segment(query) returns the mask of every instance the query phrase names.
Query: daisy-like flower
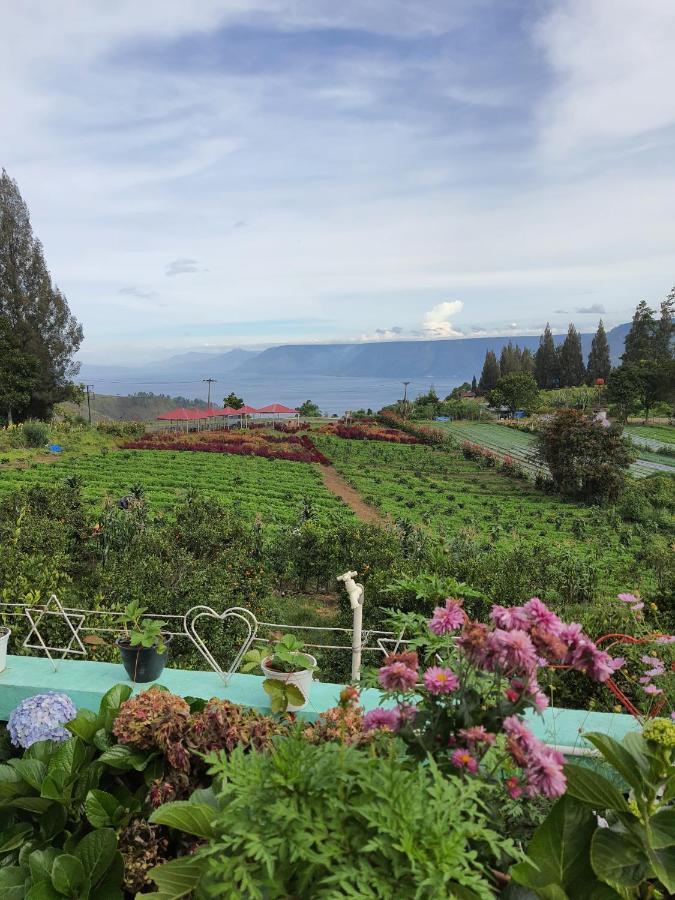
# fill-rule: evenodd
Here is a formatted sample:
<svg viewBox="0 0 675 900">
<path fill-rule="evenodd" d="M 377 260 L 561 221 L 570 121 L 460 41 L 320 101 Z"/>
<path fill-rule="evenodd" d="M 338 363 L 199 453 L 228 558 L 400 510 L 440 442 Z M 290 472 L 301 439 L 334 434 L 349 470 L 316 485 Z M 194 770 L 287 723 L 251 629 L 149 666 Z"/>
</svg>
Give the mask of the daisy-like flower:
<svg viewBox="0 0 675 900">
<path fill-rule="evenodd" d="M 377 708 L 366 713 L 363 720 L 363 727 L 365 731 L 380 729 L 394 732 L 399 729 L 401 722 L 401 717 L 398 709 L 387 709 Z"/>
<path fill-rule="evenodd" d="M 557 615 L 550 610 L 538 597 L 534 597 L 525 603 L 523 608 L 532 623 L 542 630 L 557 636 L 564 625 Z"/>
<path fill-rule="evenodd" d="M 518 779 L 514 776 L 507 778 L 504 784 L 509 795 L 513 799 L 517 799 L 523 794 L 523 790 Z"/>
<path fill-rule="evenodd" d="M 675 643 L 675 635 L 660 635 L 654 639 L 655 643 L 660 644 L 668 644 Z"/>
<path fill-rule="evenodd" d="M 473 726 L 460 730 L 459 734 L 467 743 L 470 746 L 481 743 L 487 744 L 491 746 L 495 743 L 496 737 L 494 733 L 487 731 L 483 725 Z"/>
<path fill-rule="evenodd" d="M 658 695 L 663 694 L 663 690 L 659 688 L 653 684 L 648 684 L 643 687 L 644 692 L 649 695 Z"/>
<path fill-rule="evenodd" d="M 638 598 L 634 595 L 630 593 L 621 593 L 616 596 L 622 602 L 631 604 L 639 602 Z"/>
<path fill-rule="evenodd" d="M 464 769 L 473 774 L 478 770 L 478 762 L 467 749 L 456 749 L 451 756 L 451 762 L 457 769 Z"/>
<path fill-rule="evenodd" d="M 428 626 L 431 631 L 438 636 L 442 636 L 458 629 L 465 623 L 467 619 L 466 614 L 462 608 L 462 599 L 447 598 L 444 607 L 436 607 L 432 619 L 428 622 Z"/>
<path fill-rule="evenodd" d="M 490 617 L 495 623 L 496 626 L 505 630 L 518 629 L 528 629 L 530 625 L 530 618 L 522 607 L 506 607 L 499 605 L 494 605 L 491 610 Z"/>
<path fill-rule="evenodd" d="M 401 661 L 395 661 L 380 668 L 378 674 L 378 680 L 380 684 L 385 690 L 396 691 L 407 691 L 412 689 L 417 682 L 417 672 Z"/>
<path fill-rule="evenodd" d="M 433 666 L 426 670 L 423 677 L 424 685 L 431 694 L 438 695 L 450 693 L 456 690 L 459 685 L 459 679 L 451 669 L 437 666 Z"/>
</svg>

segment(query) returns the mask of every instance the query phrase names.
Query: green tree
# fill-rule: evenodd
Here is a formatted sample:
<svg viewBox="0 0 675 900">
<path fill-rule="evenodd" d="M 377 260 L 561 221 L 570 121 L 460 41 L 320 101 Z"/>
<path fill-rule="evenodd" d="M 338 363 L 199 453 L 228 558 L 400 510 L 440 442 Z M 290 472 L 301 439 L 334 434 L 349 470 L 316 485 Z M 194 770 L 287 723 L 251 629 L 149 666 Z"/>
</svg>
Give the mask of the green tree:
<svg viewBox="0 0 675 900">
<path fill-rule="evenodd" d="M 555 487 L 561 494 L 591 502 L 614 502 L 620 495 L 626 483 L 627 468 L 633 460 L 630 443 L 622 436 L 623 429 L 621 425 L 604 426 L 591 420 L 577 410 L 565 409 L 556 413 L 550 423 L 538 436 L 538 449 L 541 460 L 548 466 Z"/>
<path fill-rule="evenodd" d="M 500 369 L 494 351 L 488 350 L 486 354 L 482 371 L 479 383 L 479 389 L 482 394 L 487 393 L 495 387 L 500 377 Z"/>
<path fill-rule="evenodd" d="M 321 411 L 318 405 L 310 400 L 306 400 L 298 409 L 299 414 L 304 417 L 317 417 L 321 416 Z"/>
<path fill-rule="evenodd" d="M 570 323 L 567 334 L 559 352 L 559 383 L 561 387 L 574 387 L 582 384 L 585 379 L 585 370 L 581 346 L 581 337 L 574 324 Z"/>
<path fill-rule="evenodd" d="M 606 334 L 602 320 L 600 320 L 597 330 L 593 338 L 588 358 L 587 369 L 587 380 L 589 384 L 593 384 L 599 379 L 606 381 L 611 371 L 610 349 Z"/>
<path fill-rule="evenodd" d="M 524 373 L 534 375 L 535 373 L 535 360 L 534 355 L 530 349 L 526 347 L 522 351 L 520 361 L 520 371 Z"/>
<path fill-rule="evenodd" d="M 543 334 L 540 338 L 539 346 L 535 355 L 535 370 L 534 374 L 538 385 L 541 389 L 550 390 L 559 386 L 558 360 L 554 341 L 549 323 L 547 323 Z"/>
<path fill-rule="evenodd" d="M 455 400 L 460 399 L 460 394 L 471 391 L 471 384 L 468 382 L 464 382 L 464 383 L 452 389 L 451 393 L 446 397 L 446 400 Z"/>
<path fill-rule="evenodd" d="M 489 398 L 492 406 L 506 406 L 512 413 L 519 409 L 530 410 L 535 406 L 538 396 L 538 390 L 536 381 L 532 375 L 525 373 L 513 373 L 500 379 L 495 387 L 490 393 Z"/>
<path fill-rule="evenodd" d="M 241 409 L 244 405 L 244 400 L 236 395 L 233 391 L 227 396 L 223 400 L 224 407 L 229 407 L 233 409 Z"/>
<path fill-rule="evenodd" d="M 668 296 L 661 304 L 659 321 L 655 324 L 654 341 L 654 357 L 658 359 L 663 359 L 668 360 L 673 358 L 673 336 L 675 333 L 675 326 L 673 322 L 673 317 L 675 313 L 675 286 L 671 291 Z"/>
<path fill-rule="evenodd" d="M 14 347 L 10 339 L 9 331 L 6 323 L 0 319 L 0 416 L 4 414 L 8 424 L 12 424 L 14 417 L 20 419 L 24 410 L 29 406 L 32 394 L 38 382 L 38 376 L 39 364 L 36 358 Z"/>
<path fill-rule="evenodd" d="M 625 422 L 630 414 L 636 411 L 639 406 L 642 388 L 637 367 L 632 365 L 623 365 L 612 370 L 607 380 L 607 386 L 605 395 L 609 403 L 616 407 L 620 421 Z"/>
<path fill-rule="evenodd" d="M 471 387 L 471 391 L 475 394 L 476 394 L 478 389 L 478 385 L 477 380 L 475 374 L 474 374 L 472 378 Z"/>
<path fill-rule="evenodd" d="M 634 314 L 631 327 L 625 338 L 624 351 L 621 357 L 622 362 L 626 364 L 638 364 L 642 361 L 650 358 L 654 349 L 654 340 L 656 329 L 656 322 L 654 318 L 654 311 L 647 305 L 646 301 L 641 301 L 638 305 Z"/>
<path fill-rule="evenodd" d="M 83 338 L 82 328 L 71 313 L 66 298 L 53 283 L 45 262 L 41 243 L 33 235 L 28 209 L 16 184 L 3 169 L 0 178 L 0 317 L 9 335 L 12 348 L 25 371 L 28 357 L 36 361 L 35 379 L 31 386 L 29 400 L 19 410 L 19 417 L 48 418 L 55 404 L 69 397 L 71 379 L 80 368 L 72 359 Z M 25 376 L 18 377 L 25 384 Z"/>
</svg>

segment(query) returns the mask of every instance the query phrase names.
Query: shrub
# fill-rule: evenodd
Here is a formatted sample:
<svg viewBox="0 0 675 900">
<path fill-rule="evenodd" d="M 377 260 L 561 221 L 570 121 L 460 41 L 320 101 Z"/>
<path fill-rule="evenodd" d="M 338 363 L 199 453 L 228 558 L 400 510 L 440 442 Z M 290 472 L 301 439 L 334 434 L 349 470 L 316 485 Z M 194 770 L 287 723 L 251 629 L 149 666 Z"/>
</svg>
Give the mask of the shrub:
<svg viewBox="0 0 675 900">
<path fill-rule="evenodd" d="M 265 897 L 395 897 L 400 898 L 472 896 L 489 900 L 498 881 L 494 873 L 520 854 L 512 841 L 492 829 L 482 806 L 490 790 L 476 781 L 464 785 L 459 779 L 443 777 L 435 764 L 407 767 L 394 751 L 382 757 L 333 743 L 313 745 L 297 737 L 279 742 L 271 754 L 245 754 L 237 748 L 228 759 L 222 754 L 210 756 L 211 772 L 218 779 L 217 810 L 207 803 L 168 804 L 152 813 L 151 822 L 176 827 L 209 841 L 188 859 L 179 859 L 153 870 L 149 876 L 168 895 L 182 873 L 184 890 L 191 886 L 199 893 L 261 900 Z"/>
<path fill-rule="evenodd" d="M 45 423 L 38 420 L 28 420 L 22 424 L 22 432 L 24 440 L 27 446 L 33 448 L 40 448 L 45 446 L 47 442 L 49 434 L 47 426 Z"/>
</svg>

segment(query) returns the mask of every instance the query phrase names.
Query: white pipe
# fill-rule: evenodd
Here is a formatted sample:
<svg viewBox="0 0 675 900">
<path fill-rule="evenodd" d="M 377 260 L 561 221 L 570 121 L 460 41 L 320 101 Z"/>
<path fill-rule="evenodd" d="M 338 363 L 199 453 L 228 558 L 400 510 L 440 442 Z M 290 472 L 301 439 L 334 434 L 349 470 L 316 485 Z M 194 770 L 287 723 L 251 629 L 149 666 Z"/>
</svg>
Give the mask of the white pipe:
<svg viewBox="0 0 675 900">
<path fill-rule="evenodd" d="M 362 651 L 362 622 L 364 591 L 363 585 L 356 583 L 353 578 L 359 573 L 355 571 L 348 571 L 336 579 L 343 582 L 349 597 L 353 615 L 352 658 L 351 680 L 356 682 L 360 680 L 361 657 Z"/>
</svg>

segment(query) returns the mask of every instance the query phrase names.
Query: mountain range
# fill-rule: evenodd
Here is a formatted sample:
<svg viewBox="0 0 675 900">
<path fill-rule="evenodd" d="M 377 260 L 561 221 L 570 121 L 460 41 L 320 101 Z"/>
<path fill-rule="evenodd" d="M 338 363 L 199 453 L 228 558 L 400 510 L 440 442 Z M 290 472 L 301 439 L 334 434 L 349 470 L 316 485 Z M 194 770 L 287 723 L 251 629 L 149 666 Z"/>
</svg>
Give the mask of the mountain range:
<svg viewBox="0 0 675 900">
<path fill-rule="evenodd" d="M 224 382 L 236 375 L 270 378 L 279 377 L 329 376 L 395 379 L 429 377 L 445 378 L 461 383 L 480 376 L 486 351 L 493 350 L 498 358 L 502 348 L 510 341 L 535 351 L 539 342 L 538 336 L 522 336 L 329 344 L 294 344 L 275 346 L 262 351 L 234 349 L 221 353 L 189 352 L 173 356 L 167 359 L 135 367 L 82 363 L 80 375 L 81 380 L 93 383 L 99 391 L 114 393 L 130 393 L 143 390 L 156 383 L 199 384 L 208 377 Z M 617 362 L 630 324 L 622 324 L 607 332 L 613 364 Z M 593 335 L 586 332 L 581 335 L 584 358 L 588 355 Z M 555 343 L 560 344 L 564 339 L 564 335 L 555 335 Z M 191 393 L 182 388 L 181 393 Z"/>
</svg>

